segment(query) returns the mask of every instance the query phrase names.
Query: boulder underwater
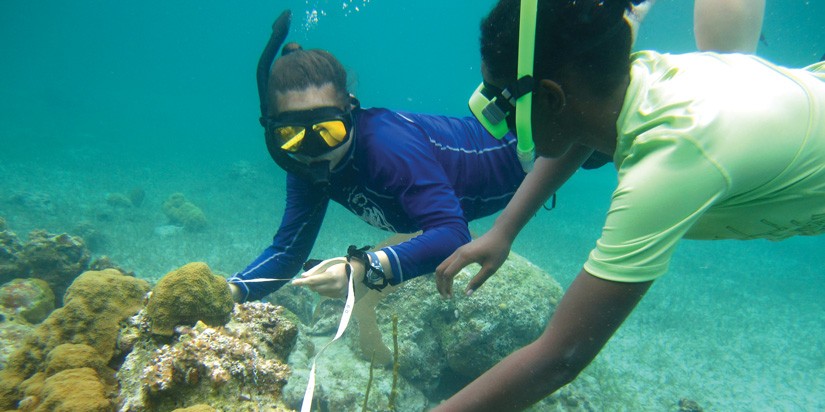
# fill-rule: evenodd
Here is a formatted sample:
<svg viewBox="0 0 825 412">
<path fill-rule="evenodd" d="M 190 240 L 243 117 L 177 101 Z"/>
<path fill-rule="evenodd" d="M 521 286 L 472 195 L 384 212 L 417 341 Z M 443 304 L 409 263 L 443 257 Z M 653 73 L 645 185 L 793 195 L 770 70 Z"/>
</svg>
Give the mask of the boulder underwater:
<svg viewBox="0 0 825 412">
<path fill-rule="evenodd" d="M 315 394 L 320 404 L 329 406 L 330 410 L 360 410 L 368 382 L 371 387 L 367 410 L 388 410 L 392 388 L 396 387 L 394 406 L 401 410 L 422 410 L 431 407 L 441 399 L 449 396 L 512 352 L 531 342 L 541 334 L 563 293 L 561 285 L 551 276 L 519 255 L 512 253 L 502 268 L 471 296 L 459 296 L 444 301 L 435 290 L 433 275 L 422 276 L 405 282 L 378 301 L 374 309 L 380 333 L 379 337 L 361 338 L 358 327 L 351 327 L 345 335 L 345 344 L 332 344 L 318 361 Z M 284 389 L 284 396 L 289 406 L 297 407 L 302 400 L 308 377 L 308 365 L 316 348 L 330 340 L 330 336 L 311 336 L 320 330 L 312 325 L 305 325 L 289 361 L 296 371 Z M 466 267 L 455 279 L 455 288 L 460 291 L 478 269 L 478 265 Z M 385 364 L 388 349 L 390 358 L 398 356 L 398 362 Z M 376 362 L 370 367 L 372 353 L 376 353 Z M 370 341 L 375 342 L 375 349 L 363 344 Z M 393 317 L 397 318 L 397 327 L 393 330 Z M 326 323 L 325 319 L 317 319 L 315 323 Z"/>
</svg>

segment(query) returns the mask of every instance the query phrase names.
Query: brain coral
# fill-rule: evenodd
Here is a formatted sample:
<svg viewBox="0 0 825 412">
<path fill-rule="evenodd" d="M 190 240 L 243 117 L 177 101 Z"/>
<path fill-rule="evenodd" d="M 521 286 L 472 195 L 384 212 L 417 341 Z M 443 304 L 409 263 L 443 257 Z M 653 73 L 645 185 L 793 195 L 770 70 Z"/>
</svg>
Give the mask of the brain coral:
<svg viewBox="0 0 825 412">
<path fill-rule="evenodd" d="M 68 289 L 65 296 L 65 306 L 52 312 L 11 356 L 5 369 L 0 372 L 0 410 L 11 409 L 23 396 L 22 382 L 47 370 L 56 374 L 48 378 L 41 395 L 39 389 L 26 389 L 31 399 L 41 399 L 44 405 L 41 410 L 74 410 L 92 411 L 99 406 L 111 408 L 106 401 L 89 395 L 88 400 L 95 408 L 80 409 L 82 399 L 61 392 L 59 382 L 71 382 L 74 376 L 79 374 L 76 394 L 86 390 L 97 395 L 100 383 L 95 369 L 85 367 L 61 370 L 83 365 L 96 367 L 108 363 L 114 353 L 121 321 L 139 311 L 149 286 L 146 281 L 127 276 L 114 269 L 107 269 L 102 271 L 88 271 L 78 276 Z M 78 359 L 92 353 L 98 354 L 90 359 Z M 75 346 L 60 346 L 69 342 Z M 54 383 L 52 387 L 48 385 L 50 379 Z"/>
<path fill-rule="evenodd" d="M 199 320 L 211 326 L 222 326 L 229 322 L 234 305 L 229 288 L 224 278 L 213 274 L 208 266 L 201 262 L 193 262 L 167 274 L 159 281 L 153 290 L 146 311 L 154 334 L 170 336 L 174 333 L 174 327 L 178 325 L 192 326 Z"/>
<path fill-rule="evenodd" d="M 36 324 L 42 322 L 51 312 L 55 307 L 55 296 L 53 292 L 46 281 L 34 278 L 27 279 L 15 279 L 1 286 L 0 287 L 0 305 L 8 312 L 18 314 L 31 324 Z"/>
<path fill-rule="evenodd" d="M 164 214 L 168 217 L 171 223 L 182 226 L 187 230 L 192 231 L 198 231 L 204 229 L 207 225 L 207 220 L 205 215 L 202 210 L 186 199 L 184 195 L 180 193 L 174 193 L 167 198 L 163 205 Z"/>
<path fill-rule="evenodd" d="M 113 410 L 113 405 L 107 396 L 107 388 L 99 379 L 97 374 L 92 368 L 79 368 L 62 371 L 46 379 L 43 386 L 41 396 L 42 402 L 36 410 L 49 411 L 75 411 L 98 412 L 109 412 Z"/>
<path fill-rule="evenodd" d="M 90 260 L 90 253 L 83 240 L 79 237 L 66 234 L 52 234 L 42 230 L 34 230 L 29 235 L 29 239 L 18 256 L 19 269 L 26 275 L 18 277 L 33 277 L 45 280 L 53 290 L 59 307 L 62 302 L 67 288 L 82 272 L 87 271 Z"/>
</svg>

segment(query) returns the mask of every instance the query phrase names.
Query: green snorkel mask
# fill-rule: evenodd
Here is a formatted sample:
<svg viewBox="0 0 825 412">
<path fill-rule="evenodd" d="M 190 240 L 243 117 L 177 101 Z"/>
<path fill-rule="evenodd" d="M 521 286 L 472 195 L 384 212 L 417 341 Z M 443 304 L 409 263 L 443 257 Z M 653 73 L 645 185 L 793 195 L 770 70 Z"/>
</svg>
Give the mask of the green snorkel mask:
<svg viewBox="0 0 825 412">
<path fill-rule="evenodd" d="M 537 0 L 522 0 L 520 11 L 517 80 L 503 89 L 499 89 L 482 82 L 470 98 L 469 103 L 470 110 L 485 128 L 489 132 L 497 139 L 503 138 L 511 128 L 516 132 L 517 142 L 517 154 L 523 170 L 527 173 L 532 169 L 535 158 L 535 146 L 533 141 L 531 116 L 532 108 L 532 93 L 534 89 L 533 69 L 534 61 L 537 5 Z"/>
</svg>

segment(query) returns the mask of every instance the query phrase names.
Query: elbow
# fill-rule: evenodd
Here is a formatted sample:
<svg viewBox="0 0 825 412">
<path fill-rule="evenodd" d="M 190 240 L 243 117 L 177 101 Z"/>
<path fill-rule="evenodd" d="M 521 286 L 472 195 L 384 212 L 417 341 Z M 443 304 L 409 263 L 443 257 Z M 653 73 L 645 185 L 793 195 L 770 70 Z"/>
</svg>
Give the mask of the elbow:
<svg viewBox="0 0 825 412">
<path fill-rule="evenodd" d="M 561 386 L 568 384 L 575 380 L 579 375 L 591 362 L 593 357 L 573 356 L 572 357 L 561 359 L 561 365 L 562 373 L 560 373 L 559 379 L 561 383 Z"/>
<path fill-rule="evenodd" d="M 595 355 L 578 347 L 574 347 L 564 352 L 542 357 L 544 360 L 539 367 L 535 379 L 545 388 L 550 388 L 552 392 L 574 381 L 579 375 L 594 359 Z"/>
<path fill-rule="evenodd" d="M 576 379 L 586 366 L 586 364 L 583 365 L 575 363 L 559 363 L 545 370 L 545 372 L 538 379 L 543 382 L 543 386 L 547 388 L 553 388 L 553 392 L 558 389 L 572 382 Z"/>
</svg>

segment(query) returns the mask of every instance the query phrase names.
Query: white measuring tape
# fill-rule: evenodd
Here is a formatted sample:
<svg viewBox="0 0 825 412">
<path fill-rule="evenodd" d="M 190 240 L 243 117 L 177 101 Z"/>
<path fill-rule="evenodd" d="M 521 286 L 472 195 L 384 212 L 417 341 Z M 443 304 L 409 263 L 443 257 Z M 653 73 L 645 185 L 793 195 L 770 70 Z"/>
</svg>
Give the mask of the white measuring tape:
<svg viewBox="0 0 825 412">
<path fill-rule="evenodd" d="M 316 364 L 317 360 L 327 347 L 341 337 L 347 328 L 352 312 L 354 305 L 354 289 L 352 275 L 352 268 L 349 263 L 345 258 L 339 257 L 323 261 L 308 271 L 306 272 L 311 275 L 325 271 L 331 266 L 342 263 L 348 265 L 348 290 L 345 305 L 337 332 L 333 339 L 321 348 L 316 354 L 313 359 L 308 379 L 307 386 L 303 400 L 301 412 L 309 412 L 311 409 L 311 405 L 314 395 L 316 368 Z"/>
<path fill-rule="evenodd" d="M 304 273 L 311 276 L 325 271 L 332 266 L 343 263 L 347 265 L 348 277 L 348 285 L 346 302 L 339 325 L 338 330 L 334 338 L 324 346 L 314 356 L 302 405 L 301 412 L 309 412 L 314 395 L 316 368 L 316 361 L 328 346 L 340 338 L 347 328 L 354 306 L 354 289 L 352 277 L 352 268 L 349 262 L 343 256 L 322 261 Z M 256 279 L 236 281 L 238 283 L 249 283 L 279 281 L 289 281 L 294 280 L 291 278 L 260 278 Z"/>
</svg>

